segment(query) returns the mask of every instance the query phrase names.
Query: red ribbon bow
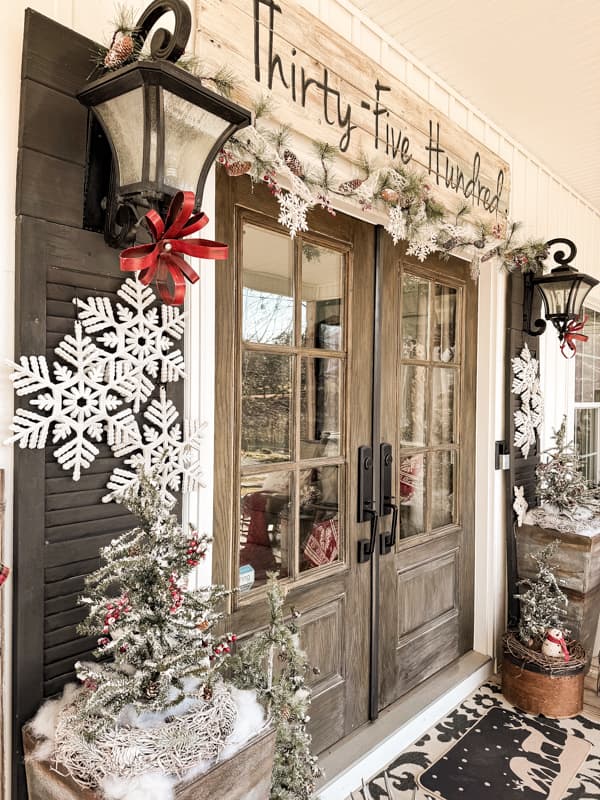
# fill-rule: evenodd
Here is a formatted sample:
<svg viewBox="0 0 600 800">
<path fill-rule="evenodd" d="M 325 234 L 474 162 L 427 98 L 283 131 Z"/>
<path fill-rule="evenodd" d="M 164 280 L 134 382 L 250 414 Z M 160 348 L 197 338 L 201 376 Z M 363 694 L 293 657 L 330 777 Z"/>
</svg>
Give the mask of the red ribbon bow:
<svg viewBox="0 0 600 800">
<path fill-rule="evenodd" d="M 182 305 L 185 295 L 185 278 L 193 285 L 200 277 L 179 253 L 190 255 L 194 257 L 222 260 L 228 258 L 228 246 L 222 243 L 199 238 L 187 239 L 184 238 L 202 229 L 209 221 L 204 213 L 193 213 L 195 197 L 193 192 L 181 191 L 175 194 L 169 207 L 165 223 L 157 212 L 152 209 L 144 216 L 154 242 L 127 248 L 120 254 L 120 269 L 127 272 L 140 271 L 139 279 L 142 284 L 149 285 L 155 277 L 161 300 L 168 305 Z M 169 283 L 169 278 L 172 285 L 172 292 Z"/>
<path fill-rule="evenodd" d="M 5 565 L 1 562 L 0 563 L 0 586 L 2 586 L 6 581 L 10 573 L 10 568 Z"/>
<path fill-rule="evenodd" d="M 587 342 L 589 337 L 582 333 L 584 326 L 587 321 L 588 317 L 584 316 L 583 320 L 579 322 L 578 318 L 571 320 L 568 324 L 560 347 L 562 355 L 566 358 L 572 358 L 576 353 L 576 341 Z M 566 351 L 567 347 L 569 351 L 568 355 Z"/>
<path fill-rule="evenodd" d="M 570 659 L 570 656 L 564 637 L 559 638 L 554 636 L 548 631 L 546 634 L 546 639 L 552 643 L 560 645 L 561 649 L 563 653 L 564 659 L 567 663 Z"/>
</svg>

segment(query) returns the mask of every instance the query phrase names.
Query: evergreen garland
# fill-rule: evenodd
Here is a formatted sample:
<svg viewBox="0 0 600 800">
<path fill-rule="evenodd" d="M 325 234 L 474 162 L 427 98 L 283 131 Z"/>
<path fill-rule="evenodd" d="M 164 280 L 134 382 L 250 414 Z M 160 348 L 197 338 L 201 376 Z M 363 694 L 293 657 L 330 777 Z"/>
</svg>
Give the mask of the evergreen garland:
<svg viewBox="0 0 600 800">
<path fill-rule="evenodd" d="M 276 728 L 275 756 L 270 796 L 271 800 L 310 800 L 313 795 L 315 781 L 320 775 L 316 757 L 311 754 L 311 737 L 306 728 L 310 718 L 308 714 L 310 694 L 305 682 L 308 665 L 306 656 L 300 648 L 296 619 L 300 616 L 298 611 L 292 611 L 292 620 L 286 621 L 284 617 L 284 594 L 274 573 L 269 573 L 267 587 L 270 621 L 266 629 L 255 636 L 228 660 L 226 667 L 231 680 L 240 688 L 254 688 L 273 716 Z"/>
<path fill-rule="evenodd" d="M 573 510 L 577 505 L 585 505 L 585 499 L 588 489 L 585 479 L 580 470 L 580 460 L 572 442 L 566 442 L 566 415 L 558 430 L 554 432 L 555 445 L 544 452 L 548 460 L 540 462 L 536 469 L 536 493 L 540 503 L 547 503 L 555 505 L 561 513 Z"/>
<path fill-rule="evenodd" d="M 185 582 L 188 575 L 204 556 L 210 539 L 193 531 L 186 535 L 178 523 L 157 479 L 140 469 L 137 481 L 118 499 L 139 521 L 139 526 L 122 534 L 100 551 L 104 564 L 85 579 L 86 595 L 79 601 L 89 607 L 88 617 L 79 627 L 80 635 L 100 636 L 95 654 L 99 658 L 113 657 L 98 664 L 77 662 L 76 671 L 86 690 L 83 711 L 91 737 L 102 731 L 104 725 L 113 726 L 121 710 L 129 704 L 137 711 L 163 711 L 177 704 L 204 686 L 205 697 L 209 698 L 218 667 L 230 651 L 230 644 L 236 638 L 233 634 L 215 635 L 212 628 L 222 615 L 215 608 L 225 594 L 223 588 L 214 586 L 197 590 L 188 589 Z"/>
<path fill-rule="evenodd" d="M 560 587 L 553 571 L 555 565 L 550 563 L 560 544 L 559 540 L 554 540 L 540 551 L 531 555 L 538 567 L 537 575 L 533 578 L 520 580 L 518 584 L 522 592 L 514 596 L 520 601 L 519 637 L 523 644 L 535 650 L 540 650 L 546 631 L 550 628 L 557 627 L 566 632 L 563 626 L 566 615 L 568 599 Z"/>
</svg>

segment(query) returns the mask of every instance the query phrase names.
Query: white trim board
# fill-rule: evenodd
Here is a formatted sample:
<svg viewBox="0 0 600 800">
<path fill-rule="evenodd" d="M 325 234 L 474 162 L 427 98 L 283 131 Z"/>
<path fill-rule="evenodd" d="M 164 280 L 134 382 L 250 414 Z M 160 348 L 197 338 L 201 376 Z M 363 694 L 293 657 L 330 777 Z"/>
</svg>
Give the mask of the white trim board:
<svg viewBox="0 0 600 800">
<path fill-rule="evenodd" d="M 456 661 L 440 673 L 382 712 L 376 721 L 362 727 L 321 756 L 320 763 L 325 772 L 332 776 L 315 795 L 320 800 L 342 800 L 361 785 L 362 778 L 368 779 L 382 769 L 408 746 L 418 739 L 433 725 L 449 713 L 494 673 L 491 659 L 472 651 Z M 344 762 L 349 765 L 344 768 L 340 765 Z"/>
</svg>

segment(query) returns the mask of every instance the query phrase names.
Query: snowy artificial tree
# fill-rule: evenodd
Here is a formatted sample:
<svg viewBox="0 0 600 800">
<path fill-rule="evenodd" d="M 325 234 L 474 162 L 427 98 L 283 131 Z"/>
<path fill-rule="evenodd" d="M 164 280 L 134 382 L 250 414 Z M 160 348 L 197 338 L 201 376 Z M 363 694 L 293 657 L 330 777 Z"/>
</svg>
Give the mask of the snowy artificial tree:
<svg viewBox="0 0 600 800">
<path fill-rule="evenodd" d="M 541 462 L 536 469 L 536 494 L 541 503 L 554 505 L 560 512 L 571 511 L 578 505 L 584 504 L 585 497 L 588 490 L 584 476 L 580 470 L 579 459 L 572 442 L 566 442 L 566 417 L 564 417 L 558 430 L 554 432 L 555 445 L 544 452 L 547 459 Z"/>
<path fill-rule="evenodd" d="M 311 754 L 311 737 L 307 730 L 309 719 L 310 692 L 306 685 L 306 674 L 309 668 L 306 656 L 300 648 L 296 619 L 300 616 L 298 611 L 292 611 L 292 618 L 286 621 L 284 614 L 284 594 L 274 573 L 269 573 L 267 592 L 270 616 L 269 625 L 248 643 L 239 648 L 239 652 L 228 661 L 227 667 L 235 684 L 244 689 L 249 688 L 256 689 L 259 697 L 270 710 L 276 729 L 275 757 L 270 796 L 271 800 L 308 800 L 312 798 L 316 779 L 321 773 L 317 765 L 317 758 Z"/>
<path fill-rule="evenodd" d="M 559 540 L 555 540 L 538 552 L 530 554 L 538 566 L 537 575 L 530 579 L 524 579 L 519 581 L 521 592 L 515 596 L 520 600 L 521 610 L 519 624 L 519 637 L 522 643 L 531 649 L 540 650 L 543 639 L 548 629 L 557 628 L 564 630 L 564 623 L 568 601 L 566 596 L 560 587 L 553 571 L 554 566 L 551 561 L 559 546 Z"/>
<path fill-rule="evenodd" d="M 160 479 L 140 469 L 137 482 L 125 491 L 120 501 L 140 520 L 139 526 L 121 535 L 101 551 L 103 566 L 86 578 L 86 594 L 81 601 L 89 607 L 89 615 L 80 626 L 80 634 L 99 636 L 96 656 L 113 656 L 97 664 L 77 662 L 76 671 L 86 690 L 81 712 L 86 718 L 86 730 L 93 735 L 114 724 L 123 708 L 130 705 L 137 712 L 159 712 L 179 704 L 200 688 L 206 699 L 210 698 L 218 667 L 230 651 L 233 634 L 215 635 L 214 626 L 221 616 L 216 607 L 224 594 L 223 588 L 213 586 L 192 591 L 185 585 L 188 575 L 204 556 L 209 542 L 207 537 L 193 531 L 185 533 L 171 512 L 172 503 L 166 499 Z"/>
</svg>

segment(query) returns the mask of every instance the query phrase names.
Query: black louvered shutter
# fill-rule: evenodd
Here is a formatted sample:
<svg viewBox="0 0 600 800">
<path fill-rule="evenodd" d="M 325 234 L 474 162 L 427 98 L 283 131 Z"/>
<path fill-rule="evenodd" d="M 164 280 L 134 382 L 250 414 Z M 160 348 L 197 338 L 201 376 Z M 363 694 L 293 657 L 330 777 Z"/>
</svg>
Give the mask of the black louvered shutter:
<svg viewBox="0 0 600 800">
<path fill-rule="evenodd" d="M 535 471 L 539 461 L 539 440 L 536 436 L 536 444 L 531 447 L 527 458 L 523 457 L 520 449 L 514 446 L 515 429 L 514 412 L 520 408 L 520 396 L 512 393 L 513 376 L 511 359 L 519 356 L 526 342 L 533 357 L 539 359 L 539 337 L 531 336 L 523 332 L 523 276 L 519 273 L 510 273 L 507 280 L 507 309 L 505 385 L 505 427 L 510 455 L 510 467 L 506 474 L 507 569 L 508 577 L 508 620 L 509 628 L 517 624 L 519 612 L 518 602 L 515 598 L 517 576 L 515 516 L 512 506 L 514 498 L 514 486 L 524 486 L 525 496 L 530 507 L 537 504 L 535 490 L 536 484 Z M 536 292 L 534 296 L 533 320 L 541 317 L 541 303 Z"/>
<path fill-rule="evenodd" d="M 45 354 L 51 364 L 55 346 L 73 327 L 76 311 L 72 298 L 103 295 L 114 301 L 123 277 L 119 270 L 118 251 L 108 247 L 100 234 L 82 229 L 88 114 L 75 98 L 90 72 L 95 43 L 28 9 L 25 24 L 17 186 L 16 335 L 15 356 Z M 51 455 L 56 447 L 49 441 L 45 450 L 15 449 L 14 549 L 13 740 L 14 763 L 13 798 L 26 798 L 21 742 L 21 726 L 35 713 L 43 699 L 58 692 L 74 675 L 73 662 L 88 656 L 96 641 L 79 637 L 75 629 L 86 613 L 77 603 L 85 576 L 99 565 L 99 548 L 136 522 L 119 504 L 101 502 L 111 470 L 120 464 L 104 444 L 99 455 L 76 483 Z M 167 395 L 182 409 L 183 385 L 171 384 Z M 27 398 L 16 398 L 17 407 L 27 407 Z"/>
</svg>

